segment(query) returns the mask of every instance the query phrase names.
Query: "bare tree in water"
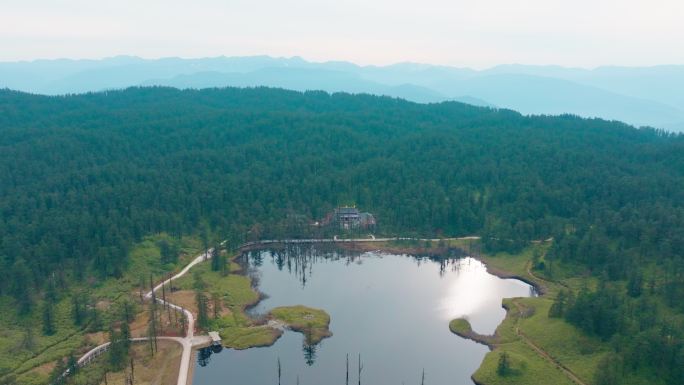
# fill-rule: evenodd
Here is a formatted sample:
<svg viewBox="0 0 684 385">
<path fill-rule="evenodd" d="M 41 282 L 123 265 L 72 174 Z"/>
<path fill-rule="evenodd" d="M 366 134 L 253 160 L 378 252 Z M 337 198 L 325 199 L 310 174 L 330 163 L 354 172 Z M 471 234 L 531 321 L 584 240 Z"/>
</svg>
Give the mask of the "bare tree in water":
<svg viewBox="0 0 684 385">
<path fill-rule="evenodd" d="M 278 381 L 278 385 L 282 384 L 281 383 L 281 380 L 282 370 L 280 358 L 278 357 L 277 365 Z"/>
<path fill-rule="evenodd" d="M 349 385 L 349 355 L 347 352 L 346 357 L 346 378 L 345 385 Z"/>
<path fill-rule="evenodd" d="M 364 366 L 362 365 L 361 360 L 361 356 L 359 352 L 358 359 L 358 385 L 361 385 L 361 374 Z"/>
</svg>

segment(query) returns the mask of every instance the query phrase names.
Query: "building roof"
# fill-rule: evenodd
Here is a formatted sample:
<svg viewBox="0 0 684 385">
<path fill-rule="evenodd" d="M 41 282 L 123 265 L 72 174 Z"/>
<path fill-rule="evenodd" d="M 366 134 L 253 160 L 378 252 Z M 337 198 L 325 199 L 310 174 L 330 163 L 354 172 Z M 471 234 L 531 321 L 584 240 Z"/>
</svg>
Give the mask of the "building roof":
<svg viewBox="0 0 684 385">
<path fill-rule="evenodd" d="M 359 214 L 359 210 L 357 208 L 353 207 L 341 207 L 337 209 L 337 213 L 340 214 L 353 214 L 357 215 Z"/>
</svg>

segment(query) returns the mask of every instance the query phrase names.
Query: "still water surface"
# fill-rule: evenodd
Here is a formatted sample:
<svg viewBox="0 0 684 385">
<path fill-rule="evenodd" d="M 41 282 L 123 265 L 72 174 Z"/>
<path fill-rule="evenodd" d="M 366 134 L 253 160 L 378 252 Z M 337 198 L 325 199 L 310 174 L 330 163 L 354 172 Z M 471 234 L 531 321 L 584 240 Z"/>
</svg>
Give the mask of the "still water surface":
<svg viewBox="0 0 684 385">
<path fill-rule="evenodd" d="M 357 384 L 357 361 L 360 353 L 362 362 L 362 385 L 420 384 L 422 371 L 427 385 L 459 385 L 472 384 L 470 377 L 480 364 L 489 348 L 452 334 L 447 327 L 451 319 L 464 316 L 469 319 L 475 331 L 485 335 L 493 333 L 506 314 L 501 305 L 502 298 L 534 296 L 532 287 L 518 280 L 501 279 L 488 273 L 480 261 L 468 257 L 443 261 L 372 252 L 360 254 L 314 251 L 282 253 L 284 252 L 261 251 L 243 255 L 244 262 L 258 283 L 259 290 L 269 296 L 250 311 L 254 314 L 264 313 L 273 307 L 299 304 L 324 309 L 330 314 L 333 336 L 314 346 L 305 346 L 303 334 L 287 331 L 272 347 L 256 348 L 239 351 L 228 349 L 210 356 L 205 352 L 203 363 L 195 367 L 193 385 L 255 385 L 278 384 L 277 363 L 280 358 L 282 370 L 282 385 L 345 385 L 346 354 L 350 355 L 350 384 Z"/>
</svg>

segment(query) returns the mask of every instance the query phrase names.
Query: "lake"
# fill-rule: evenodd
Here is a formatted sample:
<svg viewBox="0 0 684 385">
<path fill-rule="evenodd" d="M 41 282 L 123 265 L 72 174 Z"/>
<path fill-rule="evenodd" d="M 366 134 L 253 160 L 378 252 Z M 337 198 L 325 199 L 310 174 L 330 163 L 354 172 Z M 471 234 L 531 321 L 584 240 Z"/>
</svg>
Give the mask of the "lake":
<svg viewBox="0 0 684 385">
<path fill-rule="evenodd" d="M 287 331 L 273 346 L 243 350 L 224 349 L 220 353 L 200 352 L 203 365 L 196 365 L 193 385 L 253 385 L 278 384 L 277 367 L 280 359 L 282 371 L 282 385 L 344 385 L 347 353 L 350 361 L 350 384 L 358 384 L 357 373 L 359 354 L 362 362 L 362 384 L 373 385 L 420 384 L 423 371 L 426 385 L 472 384 L 470 377 L 479 366 L 488 350 L 486 346 L 455 336 L 448 328 L 449 321 L 458 317 L 467 317 L 476 333 L 492 334 L 505 316 L 505 311 L 501 306 L 502 298 L 532 296 L 535 292 L 530 285 L 515 279 L 502 279 L 488 273 L 481 262 L 473 258 L 433 259 L 374 252 L 319 251 L 309 248 L 301 250 L 251 252 L 242 256 L 242 262 L 254 278 L 259 290 L 267 296 L 249 313 L 262 315 L 275 306 L 300 305 L 324 309 L 331 315 L 330 329 L 333 335 L 314 346 L 305 346 L 303 334 Z"/>
</svg>

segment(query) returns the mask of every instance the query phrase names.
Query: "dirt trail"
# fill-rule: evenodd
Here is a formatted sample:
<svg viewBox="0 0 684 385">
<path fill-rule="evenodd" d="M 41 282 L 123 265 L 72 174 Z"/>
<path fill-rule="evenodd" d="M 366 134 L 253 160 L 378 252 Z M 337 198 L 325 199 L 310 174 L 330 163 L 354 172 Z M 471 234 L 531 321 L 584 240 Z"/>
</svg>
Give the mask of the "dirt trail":
<svg viewBox="0 0 684 385">
<path fill-rule="evenodd" d="M 148 300 L 153 299 L 162 304 L 178 310 L 184 312 L 188 320 L 188 327 L 185 337 L 169 337 L 161 336 L 156 338 L 163 340 L 167 340 L 174 341 L 180 344 L 183 348 L 178 376 L 177 385 L 186 385 L 188 382 L 188 375 L 191 370 L 190 364 L 192 360 L 191 353 L 193 347 L 198 346 L 205 345 L 211 342 L 209 336 L 194 336 L 195 319 L 193 313 L 187 309 L 164 300 L 156 296 L 156 292 L 164 285 L 169 284 L 170 282 L 183 276 L 194 266 L 210 259 L 213 249 L 210 249 L 195 258 L 178 273 L 172 277 L 165 280 L 156 286 L 144 296 Z M 109 348 L 110 343 L 107 342 L 92 349 L 78 359 L 78 364 L 82 366 L 87 364 L 92 360 L 104 352 Z M 141 337 L 137 338 L 131 338 L 131 342 L 138 342 L 147 341 L 148 337 Z M 62 376 L 68 375 L 68 370 Z"/>
<path fill-rule="evenodd" d="M 520 315 L 522 315 L 525 307 L 519 303 L 517 299 L 512 300 L 518 311 L 519 316 L 517 317 L 515 329 L 516 335 L 519 337 L 539 355 L 543 358 L 550 362 L 559 369 L 572 381 L 579 385 L 589 385 L 583 381 L 568 368 L 553 357 L 532 341 L 522 332 L 518 326 L 520 319 Z"/>
</svg>

